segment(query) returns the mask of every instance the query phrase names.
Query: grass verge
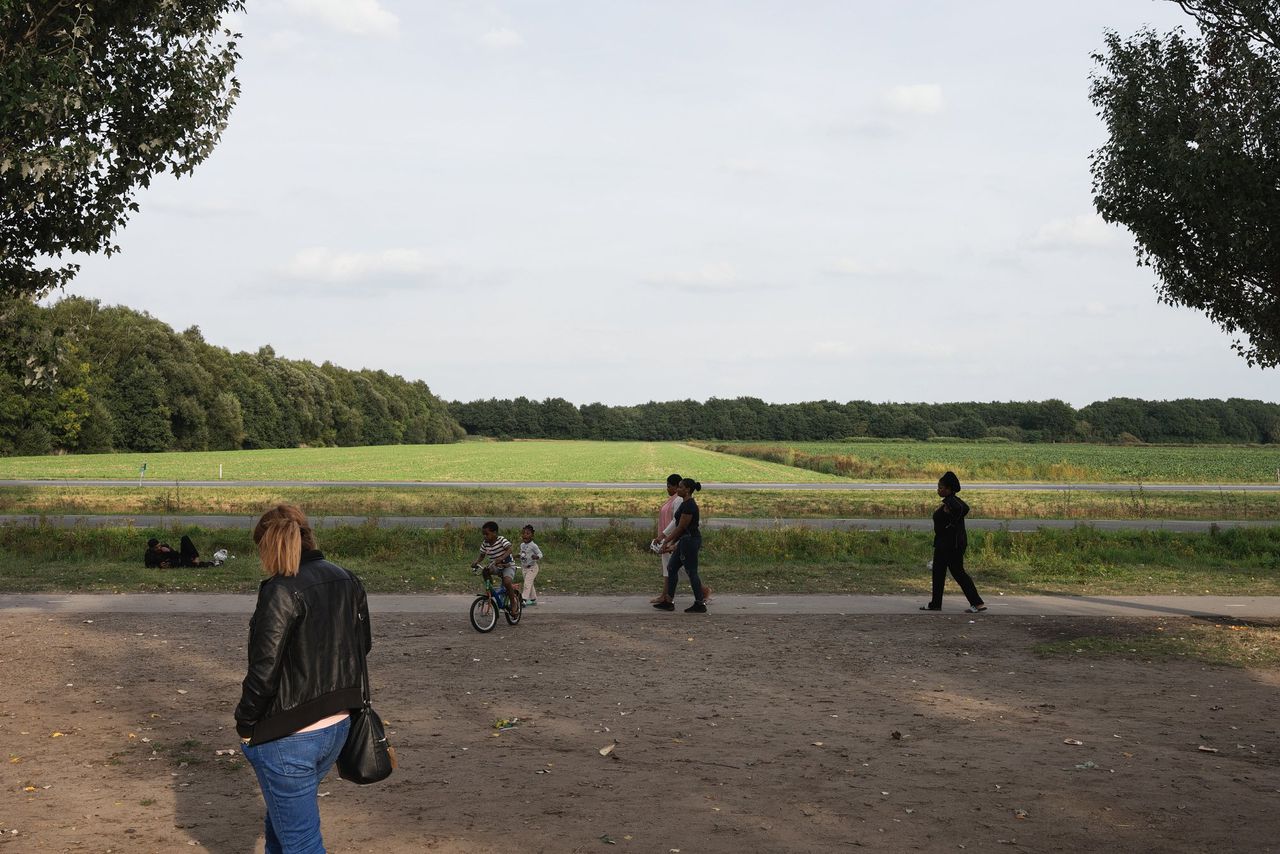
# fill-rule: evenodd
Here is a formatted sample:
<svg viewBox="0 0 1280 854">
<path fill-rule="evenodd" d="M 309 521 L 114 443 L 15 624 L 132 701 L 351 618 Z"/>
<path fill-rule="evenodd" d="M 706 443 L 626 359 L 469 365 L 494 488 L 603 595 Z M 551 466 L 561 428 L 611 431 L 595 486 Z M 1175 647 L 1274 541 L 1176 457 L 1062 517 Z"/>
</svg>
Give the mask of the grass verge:
<svg viewBox="0 0 1280 854">
<path fill-rule="evenodd" d="M 966 562 L 986 597 L 1006 593 L 1280 595 L 1280 529 L 1235 529 L 1212 534 L 1173 534 L 1165 532 L 1112 532 L 1081 528 L 1030 533 L 974 532 Z M 7 591 L 129 591 L 250 592 L 261 578 L 248 531 L 154 530 L 139 528 L 80 529 L 0 526 L 0 589 Z M 702 560 L 705 581 L 721 592 L 927 593 L 929 584 L 930 537 L 908 532 L 816 531 L 792 528 L 757 531 L 707 531 Z M 467 568 L 478 547 L 478 531 L 457 529 L 433 530 L 355 526 L 322 530 L 319 543 L 329 556 L 361 575 L 371 592 L 468 592 L 479 585 Z M 553 529 L 539 532 L 538 541 L 547 555 L 537 586 L 550 593 L 614 593 L 651 591 L 658 587 L 658 561 L 646 549 L 646 533 L 613 526 L 602 530 Z M 140 564 L 145 541 L 152 534 L 175 542 L 179 533 L 189 533 L 206 556 L 222 546 L 239 556 L 222 567 L 193 570 L 147 570 Z"/>
<path fill-rule="evenodd" d="M 282 500 L 303 506 L 310 515 L 407 516 L 641 517 L 654 515 L 666 493 L 624 490 L 465 488 L 268 488 L 228 487 L 196 489 L 186 487 L 148 485 L 143 487 L 0 487 L 0 514 L 201 514 L 254 515 Z M 964 490 L 976 518 L 1013 519 L 1166 519 L 1243 520 L 1280 518 L 1280 494 L 1222 491 L 1163 493 L 1136 488 L 1121 492 Z M 928 518 L 938 503 L 933 490 L 902 490 L 869 492 L 736 490 L 707 490 L 698 496 L 707 517 L 784 518 Z"/>
</svg>

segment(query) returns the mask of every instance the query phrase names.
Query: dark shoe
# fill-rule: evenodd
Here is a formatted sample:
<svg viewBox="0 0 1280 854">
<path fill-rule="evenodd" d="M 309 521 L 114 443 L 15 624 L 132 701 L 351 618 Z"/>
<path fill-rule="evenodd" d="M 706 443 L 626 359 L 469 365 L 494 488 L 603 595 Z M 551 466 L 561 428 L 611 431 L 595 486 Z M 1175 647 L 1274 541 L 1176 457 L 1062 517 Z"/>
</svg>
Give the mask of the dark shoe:
<svg viewBox="0 0 1280 854">
<path fill-rule="evenodd" d="M 926 604 L 925 606 L 920 606 L 919 610 L 924 611 L 940 611 L 942 606 L 935 606 L 931 604 Z"/>
<path fill-rule="evenodd" d="M 675 611 L 675 605 L 671 602 L 660 602 L 652 604 L 654 608 L 665 611 Z"/>
<path fill-rule="evenodd" d="M 696 602 L 685 610 L 686 613 L 707 613 L 707 606 L 702 602 Z"/>
</svg>

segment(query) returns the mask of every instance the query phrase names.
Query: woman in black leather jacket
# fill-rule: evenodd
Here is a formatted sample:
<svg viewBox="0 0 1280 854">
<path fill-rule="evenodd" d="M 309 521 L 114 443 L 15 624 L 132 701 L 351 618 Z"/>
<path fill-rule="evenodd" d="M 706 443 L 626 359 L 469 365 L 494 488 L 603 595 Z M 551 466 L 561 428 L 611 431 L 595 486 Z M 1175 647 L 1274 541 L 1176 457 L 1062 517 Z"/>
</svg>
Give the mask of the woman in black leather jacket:
<svg viewBox="0 0 1280 854">
<path fill-rule="evenodd" d="M 363 705 L 364 656 L 372 646 L 366 595 L 360 580 L 347 570 L 324 559 L 304 514 L 293 505 L 280 505 L 261 516 L 253 534 L 267 578 L 262 582 L 250 628 L 247 672 L 235 714 L 236 728 L 243 740 L 243 753 L 255 770 L 266 805 L 266 854 L 293 852 L 323 852 L 317 796 L 319 784 L 335 762 L 349 731 L 349 711 Z"/>
</svg>

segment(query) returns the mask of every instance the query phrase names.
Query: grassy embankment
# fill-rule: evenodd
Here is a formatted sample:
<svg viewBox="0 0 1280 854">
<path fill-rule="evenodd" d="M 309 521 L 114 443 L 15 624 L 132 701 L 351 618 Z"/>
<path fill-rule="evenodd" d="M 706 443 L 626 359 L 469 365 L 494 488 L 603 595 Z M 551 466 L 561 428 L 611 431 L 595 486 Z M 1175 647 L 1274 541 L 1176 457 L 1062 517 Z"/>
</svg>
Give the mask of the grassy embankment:
<svg viewBox="0 0 1280 854">
<path fill-rule="evenodd" d="M 809 471 L 868 481 L 935 480 L 947 469 L 956 471 L 962 481 L 1154 483 L 1168 482 L 1207 483 L 1276 483 L 1280 475 L 1280 446 L 1125 446 L 1074 444 L 1028 444 L 969 442 L 853 442 L 697 443 L 703 448 Z"/>
<path fill-rule="evenodd" d="M 296 503 L 312 515 L 391 516 L 594 517 L 650 517 L 664 495 L 663 491 L 558 489 L 466 488 L 284 488 L 230 487 L 208 488 L 149 484 L 142 487 L 0 487 L 0 514 L 113 514 L 136 515 L 177 514 L 252 515 L 281 500 Z M 964 493 L 977 519 L 1280 519 L 1280 494 L 1231 491 L 1162 493 L 1136 488 L 1119 492 L 1080 491 L 1005 491 L 966 489 Z M 708 489 L 697 496 L 708 518 L 928 518 L 936 505 L 936 495 L 928 488 L 874 492 L 731 490 Z"/>
<path fill-rule="evenodd" d="M 1280 529 L 1231 530 L 1204 535 L 1077 529 L 1026 534 L 973 533 L 967 562 L 988 598 L 1003 593 L 1145 594 L 1150 593 L 1280 595 Z M 930 539 L 926 535 L 897 532 L 845 532 L 784 530 L 706 533 L 704 561 L 706 580 L 718 590 L 748 593 L 816 592 L 886 593 L 927 592 Z M 8 591 L 252 591 L 258 580 L 257 563 L 247 531 L 189 531 L 206 555 L 224 545 L 240 557 L 223 567 L 197 570 L 145 570 L 140 564 L 144 541 L 153 532 L 143 529 L 66 529 L 0 526 L 0 589 Z M 459 530 L 380 529 L 364 526 L 322 530 L 320 547 L 363 577 L 372 592 L 467 592 L 478 584 L 466 569 L 477 547 L 476 532 Z M 648 592 L 657 585 L 657 560 L 645 550 L 645 533 L 614 528 L 601 531 L 547 530 L 537 537 L 548 557 L 538 584 L 550 594 Z"/>
</svg>

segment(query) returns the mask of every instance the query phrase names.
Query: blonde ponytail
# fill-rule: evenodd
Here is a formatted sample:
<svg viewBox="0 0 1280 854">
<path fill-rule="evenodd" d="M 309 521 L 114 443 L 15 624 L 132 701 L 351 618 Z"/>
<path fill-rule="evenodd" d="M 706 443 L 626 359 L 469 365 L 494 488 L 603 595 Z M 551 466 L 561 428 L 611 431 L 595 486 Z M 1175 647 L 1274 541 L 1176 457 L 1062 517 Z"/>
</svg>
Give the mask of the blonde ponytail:
<svg viewBox="0 0 1280 854">
<path fill-rule="evenodd" d="M 292 576 L 298 574 L 303 550 L 314 550 L 316 546 L 315 540 L 306 517 L 300 509 L 293 505 L 281 504 L 263 514 L 254 529 L 253 538 L 259 549 L 259 556 L 265 572 L 269 575 Z"/>
</svg>

